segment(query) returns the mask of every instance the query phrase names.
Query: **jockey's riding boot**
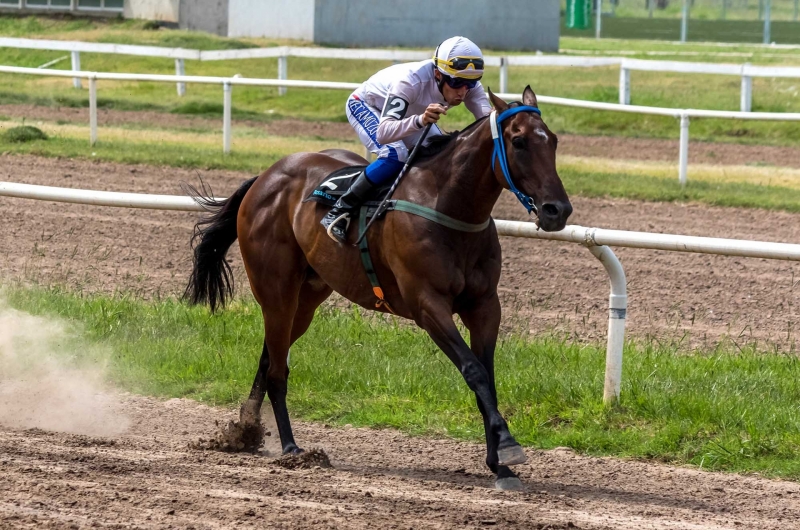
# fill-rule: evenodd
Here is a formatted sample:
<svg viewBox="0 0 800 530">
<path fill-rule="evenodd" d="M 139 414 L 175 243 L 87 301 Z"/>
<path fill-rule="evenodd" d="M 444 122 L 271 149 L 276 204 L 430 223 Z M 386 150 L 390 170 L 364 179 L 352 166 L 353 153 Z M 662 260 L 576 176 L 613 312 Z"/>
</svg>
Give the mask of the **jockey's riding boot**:
<svg viewBox="0 0 800 530">
<path fill-rule="evenodd" d="M 369 197 L 375 186 L 367 179 L 365 171 L 362 171 L 355 179 L 348 189 L 337 201 L 332 208 L 323 218 L 321 222 L 327 233 L 331 238 L 339 242 L 346 243 L 346 234 L 352 215 Z"/>
</svg>

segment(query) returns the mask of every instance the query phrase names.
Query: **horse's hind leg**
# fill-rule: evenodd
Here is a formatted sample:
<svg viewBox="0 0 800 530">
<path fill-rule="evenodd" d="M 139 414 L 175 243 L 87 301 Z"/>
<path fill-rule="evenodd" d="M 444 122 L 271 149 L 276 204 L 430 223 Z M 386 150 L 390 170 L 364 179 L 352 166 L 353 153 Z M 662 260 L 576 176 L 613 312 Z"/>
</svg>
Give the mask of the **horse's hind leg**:
<svg viewBox="0 0 800 530">
<path fill-rule="evenodd" d="M 299 448 L 295 444 L 286 405 L 286 392 L 289 372 L 288 361 L 289 346 L 305 333 L 313 318 L 315 310 L 332 292 L 330 288 L 309 276 L 315 276 L 310 270 L 294 296 L 291 296 L 291 282 L 284 282 L 280 293 L 273 291 L 268 301 L 261 298 L 265 329 L 265 341 L 258 368 L 249 397 L 242 406 L 240 414 L 242 424 L 248 429 L 254 429 L 263 433 L 260 422 L 261 409 L 265 395 L 269 395 L 281 441 L 282 452 L 298 452 Z M 294 303 L 277 303 L 281 301 Z"/>
</svg>

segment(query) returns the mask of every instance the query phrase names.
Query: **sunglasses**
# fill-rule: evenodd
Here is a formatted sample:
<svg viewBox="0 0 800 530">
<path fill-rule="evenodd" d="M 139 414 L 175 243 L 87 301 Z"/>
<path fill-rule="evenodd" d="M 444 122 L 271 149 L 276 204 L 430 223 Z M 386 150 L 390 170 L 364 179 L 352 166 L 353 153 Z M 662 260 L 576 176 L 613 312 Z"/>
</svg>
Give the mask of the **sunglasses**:
<svg viewBox="0 0 800 530">
<path fill-rule="evenodd" d="M 442 76 L 449 87 L 456 89 L 467 87 L 468 89 L 472 89 L 476 87 L 480 79 L 467 79 L 448 76 Z"/>
</svg>

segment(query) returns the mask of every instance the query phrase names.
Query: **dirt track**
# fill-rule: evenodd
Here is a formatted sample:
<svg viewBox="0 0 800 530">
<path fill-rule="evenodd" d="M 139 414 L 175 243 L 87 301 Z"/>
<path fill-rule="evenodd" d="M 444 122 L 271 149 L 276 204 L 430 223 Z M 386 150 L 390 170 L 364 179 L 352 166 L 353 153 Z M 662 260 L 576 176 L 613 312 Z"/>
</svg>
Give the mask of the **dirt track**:
<svg viewBox="0 0 800 530">
<path fill-rule="evenodd" d="M 518 467 L 528 492 L 494 492 L 479 445 L 409 438 L 392 431 L 337 429 L 297 422 L 297 440 L 307 448 L 323 447 L 333 460 L 333 469 L 282 469 L 270 455 L 235 455 L 189 449 L 187 444 L 213 435 L 215 421 L 234 417 L 232 412 L 181 400 L 164 401 L 111 394 L 124 419 L 109 415 L 110 422 L 131 425 L 125 434 L 76 435 L 0 425 L 0 528 L 81 528 L 93 526 L 116 528 L 499 528 L 667 529 L 800 528 L 800 488 L 797 484 L 614 459 L 577 456 L 568 450 L 528 451 L 529 463 Z M 190 267 L 188 243 L 195 214 L 124 210 L 1 198 L 0 271 L 4 282 L 15 278 L 62 283 L 87 291 L 123 289 L 145 295 L 179 293 Z M 729 334 L 741 342 L 751 336 L 787 350 L 793 343 L 800 293 L 800 264 L 618 249 L 628 276 L 631 301 L 628 334 L 679 340 L 688 330 L 694 343 L 717 342 Z M 558 329 L 582 339 L 601 339 L 605 332 L 607 280 L 599 264 L 580 246 L 504 238 L 503 302 L 505 319 L 528 323 L 533 330 Z M 602 227 L 799 242 L 800 216 L 775 212 L 576 198 L 574 223 Z M 0 155 L 0 180 L 94 189 L 174 194 L 181 180 L 196 181 L 195 171 Z M 229 193 L 248 175 L 217 171 L 201 173 L 221 196 Z M 505 195 L 495 212 L 497 218 L 521 218 L 519 205 Z M 240 259 L 233 255 L 234 266 L 241 278 Z"/>
<path fill-rule="evenodd" d="M 55 433 L 38 430 L 16 431 L 0 427 L 0 525 L 6 528 L 337 528 L 417 528 L 631 529 L 800 529 L 800 486 L 793 483 L 720 474 L 616 459 L 577 456 L 569 450 L 527 451 L 529 462 L 517 467 L 529 490 L 525 492 L 499 492 L 492 489 L 490 475 L 482 468 L 483 447 L 471 444 L 408 437 L 389 430 L 335 429 L 296 422 L 297 439 L 308 447 L 321 447 L 329 454 L 334 468 L 285 469 L 276 465 L 274 456 L 210 452 L 189 449 L 188 444 L 211 434 L 215 420 L 232 417 L 232 413 L 183 400 L 159 401 L 123 395 L 121 404 L 132 425 L 128 433 L 111 438 Z"/>
</svg>

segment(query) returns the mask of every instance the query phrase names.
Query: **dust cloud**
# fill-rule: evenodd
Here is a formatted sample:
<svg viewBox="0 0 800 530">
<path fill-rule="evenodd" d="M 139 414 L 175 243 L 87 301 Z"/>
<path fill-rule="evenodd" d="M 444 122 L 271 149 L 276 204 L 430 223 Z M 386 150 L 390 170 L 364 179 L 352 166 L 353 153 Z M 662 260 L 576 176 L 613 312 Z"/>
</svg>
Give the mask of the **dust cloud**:
<svg viewBox="0 0 800 530">
<path fill-rule="evenodd" d="M 75 354 L 79 348 L 85 348 L 65 324 L 54 319 L 35 316 L 12 309 L 0 298 L 0 425 L 17 429 L 33 428 L 93 436 L 112 436 L 122 433 L 128 428 L 129 420 L 122 412 L 120 403 L 114 392 L 103 382 L 104 370 L 102 366 L 77 362 Z"/>
</svg>

